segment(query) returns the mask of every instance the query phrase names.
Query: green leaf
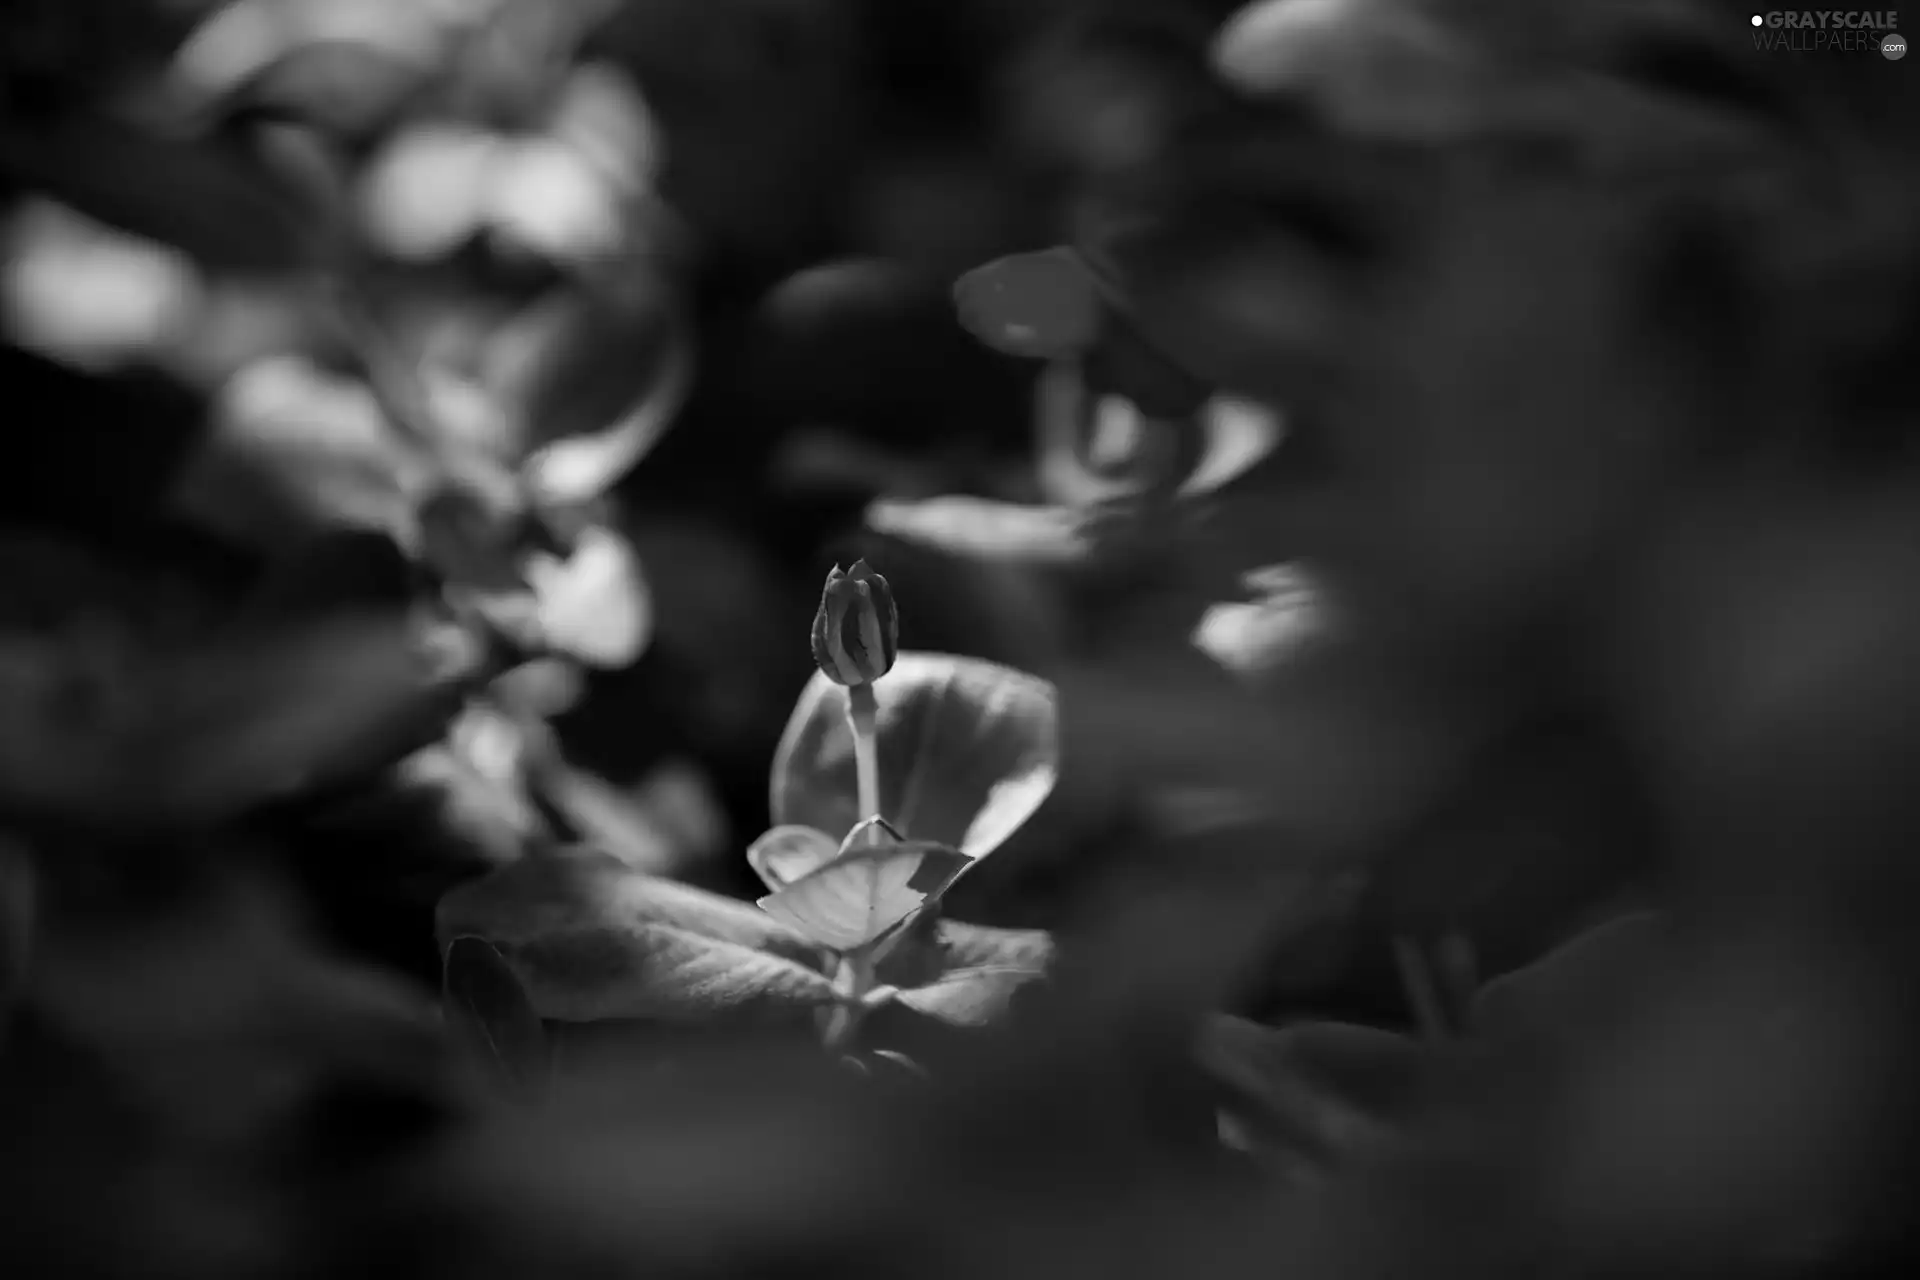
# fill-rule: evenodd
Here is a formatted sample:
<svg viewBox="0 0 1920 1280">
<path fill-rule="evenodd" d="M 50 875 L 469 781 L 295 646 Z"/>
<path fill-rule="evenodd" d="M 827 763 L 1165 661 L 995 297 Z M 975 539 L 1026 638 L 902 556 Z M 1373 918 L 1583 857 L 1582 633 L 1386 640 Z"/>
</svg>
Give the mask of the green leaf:
<svg viewBox="0 0 1920 1280">
<path fill-rule="evenodd" d="M 527 578 L 536 596 L 540 631 L 549 647 L 592 665 L 610 669 L 628 666 L 644 652 L 653 632 L 652 596 L 634 548 L 624 536 L 603 527 L 586 529 L 565 561 L 546 553 L 536 553 L 527 564 Z"/>
<path fill-rule="evenodd" d="M 443 973 L 445 1011 L 450 1026 L 510 1094 L 521 1095 L 536 1093 L 545 1086 L 552 1060 L 541 1020 L 517 977 L 498 950 L 482 939 L 468 936 L 455 939 L 445 953 Z"/>
<path fill-rule="evenodd" d="M 1034 675 L 977 659 L 925 652 L 901 652 L 891 673 L 875 683 L 881 812 L 911 840 L 944 844 L 973 859 L 991 853 L 1026 822 L 1053 789 L 1058 774 L 1057 701 L 1053 686 Z M 847 690 L 818 673 L 803 692 L 784 733 L 773 764 L 771 807 L 776 824 L 808 825 L 831 834 L 849 831 L 859 819 L 853 741 L 846 722 Z"/>
<path fill-rule="evenodd" d="M 838 844 L 823 832 L 805 826 L 785 825 L 769 830 L 756 840 L 747 850 L 747 860 L 770 890 L 779 891 L 834 859 L 840 850 Z"/>
<path fill-rule="evenodd" d="M 970 859 L 945 846 L 925 841 L 913 841 L 888 847 L 853 849 L 773 894 L 759 900 L 759 906 L 771 916 L 829 949 L 847 951 L 869 944 L 942 892 L 970 863 Z"/>
<path fill-rule="evenodd" d="M 743 902 L 637 872 L 606 853 L 584 848 L 545 849 L 442 898 L 436 931 L 443 943 L 468 934 L 489 941 L 507 958 L 541 1017 L 561 1021 L 641 1018 L 691 1022 L 720 1017 L 757 1021 L 803 1020 L 810 1010 L 833 1001 L 830 981 L 818 970 L 819 949 L 812 941 Z"/>
<path fill-rule="evenodd" d="M 1015 966 L 990 966 L 956 970 L 928 985 L 900 992 L 895 999 L 914 1011 L 952 1023 L 967 1026 L 982 1025 L 1002 1015 L 1019 989 L 1044 976 L 1038 968 Z"/>
</svg>

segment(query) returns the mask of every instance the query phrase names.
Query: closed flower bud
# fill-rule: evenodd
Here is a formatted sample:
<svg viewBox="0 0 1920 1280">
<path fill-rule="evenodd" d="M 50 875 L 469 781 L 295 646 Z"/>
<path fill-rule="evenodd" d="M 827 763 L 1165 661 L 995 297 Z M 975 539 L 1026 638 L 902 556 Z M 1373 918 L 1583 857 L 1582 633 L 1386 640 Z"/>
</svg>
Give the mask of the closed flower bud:
<svg viewBox="0 0 1920 1280">
<path fill-rule="evenodd" d="M 846 686 L 857 686 L 876 680 L 892 669 L 898 652 L 898 618 L 894 599 L 887 581 L 860 559 L 847 572 L 835 567 L 828 576 L 812 630 L 812 652 L 817 665 L 831 680 Z"/>
</svg>

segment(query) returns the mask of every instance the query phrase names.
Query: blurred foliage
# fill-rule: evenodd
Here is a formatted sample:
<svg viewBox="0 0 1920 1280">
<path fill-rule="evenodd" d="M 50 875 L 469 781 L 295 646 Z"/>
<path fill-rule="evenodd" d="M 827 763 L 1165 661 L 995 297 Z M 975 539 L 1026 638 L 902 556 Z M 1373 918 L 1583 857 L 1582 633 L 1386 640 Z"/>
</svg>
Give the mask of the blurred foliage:
<svg viewBox="0 0 1920 1280">
<path fill-rule="evenodd" d="M 0 1274 L 117 1276 L 1032 1275 L 1842 1276 L 1912 1263 L 1919 721 L 1920 481 L 1906 377 L 1920 351 L 1920 91 L 1897 60 L 1753 46 L 1747 9 L 1712 0 L 18 0 L 0 19 L 0 868 Z M 867 803 L 860 698 L 810 667 L 805 635 L 827 568 L 864 555 L 889 578 L 908 647 L 870 690 L 879 778 Z"/>
</svg>

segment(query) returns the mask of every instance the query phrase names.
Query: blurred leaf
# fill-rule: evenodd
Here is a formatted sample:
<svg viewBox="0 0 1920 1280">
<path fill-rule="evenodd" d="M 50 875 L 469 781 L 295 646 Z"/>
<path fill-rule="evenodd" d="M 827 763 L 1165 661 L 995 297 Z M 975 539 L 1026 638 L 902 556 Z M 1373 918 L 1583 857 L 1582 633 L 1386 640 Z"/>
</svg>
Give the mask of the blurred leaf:
<svg viewBox="0 0 1920 1280">
<path fill-rule="evenodd" d="M 697 861 L 703 861 L 733 847 L 729 819 L 709 771 L 690 759 L 669 757 L 654 766 L 631 792 L 636 804 L 673 842 L 685 866 Z"/>
<path fill-rule="evenodd" d="M 179 250 L 109 228 L 57 204 L 31 200 L 9 217 L 0 249 L 6 326 L 10 340 L 68 364 L 103 372 L 137 360 L 155 361 L 196 324 L 203 297 L 201 281 L 191 260 Z"/>
<path fill-rule="evenodd" d="M 899 992 L 895 999 L 917 1012 L 961 1025 L 973 1026 L 984 1025 L 1004 1012 L 1017 992 L 1028 983 L 1044 977 L 1038 968 L 1012 967 L 980 967 L 953 971 L 932 984 Z"/>
<path fill-rule="evenodd" d="M 236 88 L 228 104 L 229 109 L 249 109 L 292 118 L 325 130 L 333 136 L 351 138 L 369 136 L 391 122 L 411 97 L 427 83 L 431 67 L 401 55 L 396 49 L 353 40 L 323 39 L 291 49 Z"/>
<path fill-rule="evenodd" d="M 474 237 L 483 225 L 486 198 L 501 148 L 498 136 L 472 126 L 445 122 L 419 122 L 394 135 L 362 171 L 358 201 L 362 222 L 371 241 L 404 262 L 425 262 L 445 257 Z"/>
<path fill-rule="evenodd" d="M 246 1150 L 282 1129 L 290 1113 L 310 1103 L 317 1087 L 342 1073 L 366 1082 L 414 1088 L 433 1084 L 446 1040 L 426 994 L 382 971 L 345 962 L 321 952 L 283 886 L 251 875 L 175 892 L 142 912 L 66 912 L 36 955 L 30 997 L 35 1012 L 102 1056 L 147 1107 L 147 1117 L 170 1137 Z"/>
<path fill-rule="evenodd" d="M 931 1077 L 925 1068 L 908 1056 L 895 1050 L 882 1049 L 872 1051 L 869 1056 L 875 1064 L 884 1063 L 889 1064 L 910 1078 L 924 1080 Z"/>
<path fill-rule="evenodd" d="M 496 678 L 490 691 L 495 701 L 516 715 L 542 720 L 552 719 L 575 707 L 584 693 L 584 675 L 576 664 L 559 658 L 538 658 L 520 664 Z"/>
<path fill-rule="evenodd" d="M 628 667 L 644 651 L 653 631 L 651 592 L 632 544 L 618 533 L 598 525 L 583 532 L 566 560 L 538 551 L 527 562 L 527 578 L 538 599 L 538 619 L 541 632 L 549 647 L 600 668 Z"/>
<path fill-rule="evenodd" d="M 313 232 L 264 178 L 209 144 L 151 136 L 115 120 L 98 118 L 37 123 L 30 129 L 0 127 L 0 168 L 17 182 L 103 222 L 183 250 L 208 267 L 239 272 L 293 272 L 316 263 L 316 242 Z"/>
<path fill-rule="evenodd" d="M 1258 595 L 1253 601 L 1224 601 L 1208 608 L 1193 636 L 1195 646 L 1224 667 L 1242 675 L 1257 676 L 1282 664 L 1297 646 L 1312 636 L 1320 617 L 1311 583 L 1291 566 L 1283 565 L 1249 576 L 1249 585 Z"/>
<path fill-rule="evenodd" d="M 657 127 L 643 97 L 622 68 L 609 62 L 576 66 L 555 108 L 551 125 L 552 134 L 584 155 L 625 194 L 635 195 L 649 188 L 662 159 Z"/>
<path fill-rule="evenodd" d="M 847 952 L 871 943 L 939 894 L 969 865 L 969 858 L 934 842 L 909 842 L 887 847 L 855 848 L 760 900 L 758 905 L 775 919 L 828 948 Z"/>
<path fill-rule="evenodd" d="M 1594 920 L 1596 910 L 1617 903 L 1653 872 L 1654 817 L 1645 808 L 1635 765 L 1588 732 L 1533 729 L 1489 748 L 1478 763 L 1410 834 L 1373 859 L 1373 876 L 1358 924 L 1375 938 L 1400 934 L 1429 938 L 1464 930 L 1491 973 L 1529 962 Z"/>
<path fill-rule="evenodd" d="M 526 584 L 521 552 L 524 516 L 510 492 L 480 483 L 472 484 L 451 480 L 436 486 L 416 507 L 420 554 L 449 584 L 483 593 L 522 594 Z"/>
<path fill-rule="evenodd" d="M 610 854 L 635 871 L 653 875 L 671 875 L 686 869 L 687 855 L 634 798 L 603 779 L 578 768 L 563 765 L 546 773 L 539 784 L 546 799 L 592 847 Z"/>
<path fill-rule="evenodd" d="M 1582 1038 L 1600 1032 L 1631 1011 L 1657 975 L 1664 951 L 1671 938 L 1669 921 L 1663 913 L 1648 911 L 1625 914 L 1580 934 L 1532 964 L 1496 979 L 1482 987 L 1471 1007 L 1474 1032 L 1502 1040 L 1523 1040 L 1538 1044 L 1566 1043 L 1577 1046 Z"/>
<path fill-rule="evenodd" d="M 242 541 L 291 550 L 320 531 L 345 526 L 396 532 L 411 526 L 408 490 L 425 476 L 422 463 L 393 439 L 374 397 L 361 382 L 327 373 L 302 356 L 273 356 L 256 361 L 233 375 L 217 394 L 211 417 L 213 426 L 201 450 L 176 483 L 171 504 L 198 525 Z"/>
<path fill-rule="evenodd" d="M 1057 359 L 1071 357 L 1093 346 L 1100 333 L 1104 308 L 1093 275 L 1070 249 L 1053 249 L 998 259 L 963 276 L 954 289 L 961 324 L 994 349 L 1017 356 Z"/>
<path fill-rule="evenodd" d="M 487 863 L 500 866 L 523 855 L 528 842 L 544 829 L 518 775 L 502 776 L 489 772 L 486 766 L 493 763 L 464 739 L 474 736 L 457 723 L 448 743 L 427 748 L 402 761 L 397 778 L 408 792 L 423 791 L 430 802 L 430 817 L 476 850 Z"/>
<path fill-rule="evenodd" d="M 910 502 L 884 500 L 874 503 L 867 512 L 867 523 L 876 532 L 957 555 L 987 559 L 1011 558 L 1030 563 L 1069 566 L 1083 564 L 1092 558 L 1094 516 L 1084 509 L 1062 505 L 1046 506 L 1019 504 L 967 496 L 953 495 Z"/>
<path fill-rule="evenodd" d="M 875 684 L 882 811 L 909 839 L 942 843 L 973 859 L 989 854 L 1025 823 L 1051 791 L 1058 773 L 1058 711 L 1054 686 L 1030 674 L 976 659 L 924 652 L 901 652 L 892 671 Z M 776 824 L 808 825 L 831 834 L 849 831 L 858 821 L 852 734 L 846 723 L 847 690 L 818 672 L 801 694 L 776 753 L 772 771 L 772 812 Z"/>
<path fill-rule="evenodd" d="M 560 507 L 586 502 L 606 492 L 654 447 L 673 422 L 692 384 L 693 354 L 689 332 L 662 282 L 642 279 L 587 293 L 560 295 L 524 314 L 494 337 L 485 358 L 487 382 L 493 393 L 517 415 L 522 433 L 522 477 L 537 503 Z"/>
<path fill-rule="evenodd" d="M 1335 855 L 1351 868 L 1354 856 L 1407 835 L 1463 782 L 1500 725 L 1501 707 L 1466 698 L 1362 642 L 1324 598 L 1307 614 L 1285 660 L 1253 681 L 1234 676 L 1185 643 L 1114 650 L 1060 671 L 1064 758 L 1072 762 L 1066 805 L 1082 813 L 1137 807 L 1140 798 L 1161 790 L 1194 788 L 1202 794 L 1236 792 L 1235 804 L 1261 811 L 1288 839 L 1274 842 L 1276 855 Z"/>
<path fill-rule="evenodd" d="M 221 638 L 190 654 L 162 661 L 147 677 L 141 723 L 121 750 L 127 786 L 145 804 L 175 817 L 205 819 L 225 816 L 272 798 L 374 772 L 438 736 L 461 702 L 460 684 L 472 671 L 439 671 L 408 616 L 374 614 L 309 623 L 297 632 Z"/>
<path fill-rule="evenodd" d="M 1229 1015 L 1214 1015 L 1202 1032 L 1200 1059 L 1237 1100 L 1229 1109 L 1258 1146 L 1275 1145 L 1289 1158 L 1323 1166 L 1370 1153 L 1393 1140 L 1418 1094 L 1429 1053 L 1418 1041 L 1374 1028 L 1334 1022 L 1306 1022 L 1276 1029 Z"/>
<path fill-rule="evenodd" d="M 207 98 L 226 98 L 301 49 L 317 45 L 348 44 L 377 51 L 390 58 L 424 65 L 438 50 L 438 32 L 433 6 L 377 0 L 330 0 L 326 3 L 290 3 L 286 0 L 231 0 L 210 6 L 215 11 L 194 29 L 175 55 L 173 75 L 192 92 Z"/>
<path fill-rule="evenodd" d="M 1479 124 L 1493 108 L 1480 60 L 1466 43 L 1429 15 L 1370 4 L 1320 5 L 1249 4 L 1221 30 L 1212 57 L 1223 78 L 1248 95 L 1293 94 L 1311 98 L 1347 131 L 1421 141 L 1451 138 Z"/>
<path fill-rule="evenodd" d="M 201 637 L 190 647 L 149 648 L 121 621 L 75 629 L 51 642 L 15 637 L 0 645 L 0 701 L 4 701 L 6 767 L 0 771 L 10 805 L 79 822 L 193 824 L 226 819 L 265 802 L 371 775 L 439 737 L 484 657 L 472 646 L 424 629 L 406 613 L 342 612 L 326 618 L 303 618 L 298 627 L 235 627 Z"/>
<path fill-rule="evenodd" d="M 550 1067 L 550 1055 L 542 1023 L 516 976 L 498 950 L 480 938 L 460 936 L 448 946 L 444 960 L 444 1000 L 448 1023 L 474 1056 L 511 1095 L 536 1095 L 544 1086 Z"/>
<path fill-rule="evenodd" d="M 779 891 L 831 861 L 839 852 L 839 844 L 833 838 L 814 828 L 793 825 L 772 828 L 753 842 L 746 854 L 749 864 L 771 890 Z"/>
<path fill-rule="evenodd" d="M 809 1010 L 832 1001 L 831 984 L 817 968 L 819 947 L 746 903 L 632 871 L 613 856 L 584 848 L 543 850 L 444 897 L 439 907 L 437 933 L 443 942 L 466 934 L 485 939 L 501 951 L 525 986 L 537 1012 L 562 1022 L 641 1017 L 684 1022 L 718 1016 L 803 1021 Z"/>
<path fill-rule="evenodd" d="M 582 266 L 607 262 L 624 247 L 626 225 L 620 196 L 603 172 L 572 146 L 551 136 L 533 135 L 502 140 L 499 153 L 488 170 L 483 200 L 484 215 L 494 233 L 517 247 L 530 250 L 551 261 Z"/>
<path fill-rule="evenodd" d="M 320 534 L 268 570 L 264 583 L 243 603 L 244 618 L 265 624 L 315 616 L 327 616 L 345 607 L 397 607 L 411 599 L 414 587 L 414 568 L 389 533 L 375 530 L 342 529 Z"/>
<path fill-rule="evenodd" d="M 1150 419 L 1132 402 L 1116 395 L 1096 395 L 1075 361 L 1050 360 L 1037 379 L 1034 417 L 1036 436 L 1036 468 L 1042 493 L 1051 502 L 1069 506 L 1088 506 L 1140 492 L 1148 487 L 1143 465 L 1155 443 L 1162 443 L 1180 424 Z M 1159 461 L 1168 466 L 1176 464 L 1169 448 L 1161 447 Z M 1116 442 L 1124 456 L 1110 461 L 1102 455 L 1115 451 Z"/>
</svg>

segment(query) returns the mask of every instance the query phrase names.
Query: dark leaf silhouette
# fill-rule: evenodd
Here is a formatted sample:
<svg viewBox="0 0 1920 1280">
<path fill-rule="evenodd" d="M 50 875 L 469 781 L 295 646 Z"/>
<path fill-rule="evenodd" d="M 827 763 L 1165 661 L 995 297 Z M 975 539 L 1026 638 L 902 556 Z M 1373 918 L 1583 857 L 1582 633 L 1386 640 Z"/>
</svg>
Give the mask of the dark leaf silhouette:
<svg viewBox="0 0 1920 1280">
<path fill-rule="evenodd" d="M 516 976 L 498 951 L 484 940 L 468 936 L 454 939 L 444 956 L 444 1002 L 449 1025 L 505 1092 L 518 1096 L 535 1095 L 544 1087 L 550 1067 L 550 1054 L 542 1023 Z"/>
<path fill-rule="evenodd" d="M 318 261 L 316 237 L 270 182 L 238 160 L 202 143 L 146 134 L 114 119 L 69 120 L 31 129 L 0 128 L 0 169 L 97 220 L 147 238 L 178 247 L 210 267 L 241 272 L 290 272 L 308 268 Z"/>
<path fill-rule="evenodd" d="M 1489 982 L 1478 994 L 1471 1009 L 1475 1031 L 1497 1041 L 1522 1042 L 1540 1046 L 1577 1044 L 1583 1036 L 1601 1034 L 1632 1009 L 1634 1001 L 1648 991 L 1670 939 L 1670 922 L 1661 912 L 1643 911 L 1621 915 L 1575 936 L 1532 964 Z"/>
<path fill-rule="evenodd" d="M 1227 1113 L 1242 1123 L 1258 1144 L 1272 1144 L 1289 1161 L 1324 1167 L 1368 1155 L 1393 1142 L 1419 1098 L 1430 1051 L 1412 1039 L 1366 1026 L 1328 1022 L 1309 1022 L 1274 1028 L 1224 1014 L 1211 1018 L 1202 1035 L 1201 1060 L 1228 1092 Z"/>
<path fill-rule="evenodd" d="M 436 739 L 459 706 L 462 685 L 477 672 L 473 653 L 436 658 L 409 617 L 374 613 L 309 623 L 298 632 L 222 637 L 192 653 L 160 662 L 146 680 L 147 712 L 119 746 L 129 785 L 144 807 L 177 818 L 198 820 L 231 814 L 274 797 L 373 773 Z"/>
<path fill-rule="evenodd" d="M 1092 274 L 1071 250 L 1055 249 L 1000 259 L 967 273 L 955 286 L 955 299 L 962 325 L 991 347 L 1011 355 L 1052 358 L 1070 357 L 1092 346 L 1100 334 L 1104 306 Z"/>
<path fill-rule="evenodd" d="M 489 389 L 515 418 L 523 475 L 536 500 L 559 507 L 588 501 L 604 493 L 652 449 L 673 422 L 691 386 L 693 355 L 688 326 L 659 282 L 646 281 L 616 290 L 562 294 L 527 312 L 495 335 L 486 358 Z"/>
<path fill-rule="evenodd" d="M 390 121 L 425 83 L 428 71 L 419 64 L 399 56 L 396 49 L 345 39 L 314 41 L 292 49 L 231 89 L 225 107 L 230 112 L 258 113 L 312 125 L 342 137 L 368 136 Z"/>
<path fill-rule="evenodd" d="M 541 1017 L 565 1021 L 637 1018 L 686 1021 L 723 1017 L 752 1021 L 803 1022 L 807 1012 L 833 999 L 815 944 L 746 903 L 636 872 L 611 855 L 576 847 L 537 851 L 515 864 L 445 896 L 438 910 L 438 931 L 443 940 L 466 935 L 483 938 L 500 950 L 521 980 Z"/>
</svg>

